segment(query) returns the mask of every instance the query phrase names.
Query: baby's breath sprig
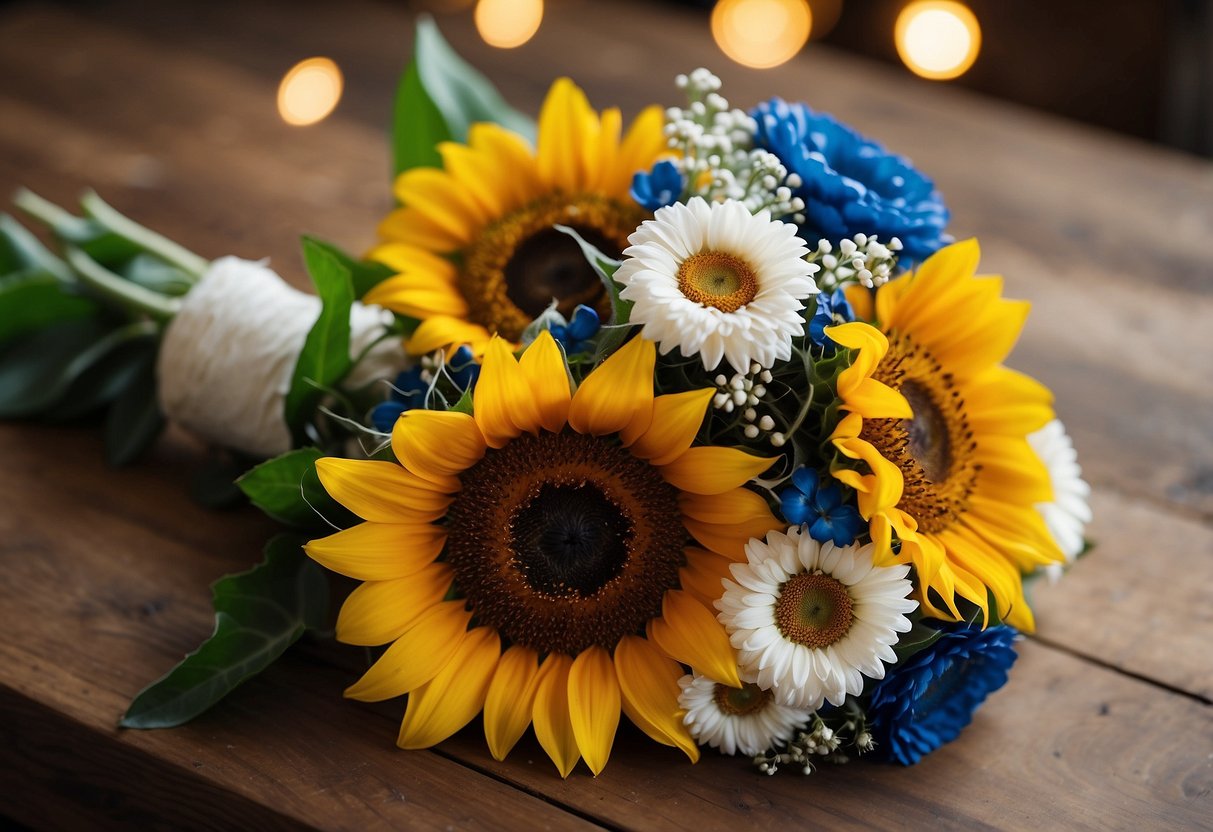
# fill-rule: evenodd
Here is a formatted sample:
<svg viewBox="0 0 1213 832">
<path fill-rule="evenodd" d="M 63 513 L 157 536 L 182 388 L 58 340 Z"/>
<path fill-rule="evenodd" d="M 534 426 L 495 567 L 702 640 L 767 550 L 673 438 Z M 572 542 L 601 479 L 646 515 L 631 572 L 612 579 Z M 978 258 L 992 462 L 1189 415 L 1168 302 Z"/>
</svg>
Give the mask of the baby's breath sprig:
<svg viewBox="0 0 1213 832">
<path fill-rule="evenodd" d="M 819 240 L 816 250 L 809 255 L 808 260 L 819 265 L 822 269 L 814 275 L 818 286 L 824 292 L 830 292 L 850 284 L 859 284 L 871 289 L 885 284 L 896 274 L 898 254 L 902 249 L 902 242 L 895 236 L 887 243 L 880 242 L 877 236 L 860 233 L 849 239 L 843 239 L 835 250 L 833 244 L 824 239 Z"/>
</svg>

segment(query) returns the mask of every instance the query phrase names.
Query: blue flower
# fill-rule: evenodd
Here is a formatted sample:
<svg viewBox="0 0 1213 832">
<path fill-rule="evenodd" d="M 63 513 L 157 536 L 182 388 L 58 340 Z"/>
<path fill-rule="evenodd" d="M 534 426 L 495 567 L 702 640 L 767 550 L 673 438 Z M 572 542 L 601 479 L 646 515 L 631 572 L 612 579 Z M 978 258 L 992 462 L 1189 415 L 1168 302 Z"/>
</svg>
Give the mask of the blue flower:
<svg viewBox="0 0 1213 832">
<path fill-rule="evenodd" d="M 843 503 L 841 487 L 835 484 L 822 488 L 817 470 L 801 466 L 792 475 L 792 485 L 780 492 L 781 510 L 786 520 L 793 525 L 809 524 L 808 532 L 815 541 L 823 542 L 832 540 L 836 546 L 850 545 L 867 526 L 855 507 Z"/>
<path fill-rule="evenodd" d="M 659 161 L 653 167 L 651 172 L 638 172 L 634 175 L 630 191 L 632 198 L 648 211 L 655 211 L 659 208 L 676 203 L 683 192 L 684 182 L 682 175 L 671 161 Z"/>
<path fill-rule="evenodd" d="M 1011 627 L 1000 625 L 982 630 L 961 625 L 943 625 L 943 634 L 935 643 L 889 669 L 888 675 L 874 688 L 868 713 L 879 755 L 906 765 L 914 764 L 927 754 L 956 738 L 988 695 L 1005 684 L 1009 669 L 1018 656 L 1012 647 L 1018 633 Z"/>
<path fill-rule="evenodd" d="M 566 353 L 573 354 L 584 351 L 590 346 L 588 342 L 600 329 L 600 319 L 598 313 L 592 308 L 583 304 L 577 306 L 570 321 L 567 325 L 555 324 L 550 327 L 551 335 L 564 346 Z"/>
<path fill-rule="evenodd" d="M 465 345 L 459 347 L 447 361 L 445 367 L 447 373 L 454 384 L 461 392 L 467 390 L 478 377 L 480 369 L 480 364 L 476 362 L 474 355 L 470 348 Z"/>
<path fill-rule="evenodd" d="M 370 419 L 375 429 L 383 433 L 390 433 L 402 413 L 415 408 L 424 408 L 426 395 L 430 388 L 432 376 L 420 364 L 406 371 L 399 373 L 394 383 L 389 399 L 376 405 L 371 411 Z M 460 346 L 445 363 L 446 373 L 460 393 L 467 390 L 478 377 L 480 366 L 475 360 L 474 353 L 466 346 Z"/>
<path fill-rule="evenodd" d="M 810 338 L 813 343 L 824 348 L 829 352 L 833 352 L 834 344 L 824 332 L 824 328 L 856 320 L 855 314 L 842 289 L 836 289 L 831 294 L 819 293 L 816 297 L 816 312 L 810 321 L 809 330 Z"/>
<path fill-rule="evenodd" d="M 822 237 L 836 244 L 859 233 L 877 235 L 886 242 L 896 235 L 903 244 L 903 257 L 918 263 L 951 240 L 943 233 L 950 215 L 932 181 L 912 167 L 908 159 L 892 154 L 828 115 L 815 113 L 804 104 L 789 104 L 776 97 L 760 105 L 751 113 L 758 123 L 756 145 L 775 154 L 789 171 L 798 175 L 802 181 L 794 193 L 805 201 L 805 221 L 799 233 L 812 243 Z"/>
</svg>

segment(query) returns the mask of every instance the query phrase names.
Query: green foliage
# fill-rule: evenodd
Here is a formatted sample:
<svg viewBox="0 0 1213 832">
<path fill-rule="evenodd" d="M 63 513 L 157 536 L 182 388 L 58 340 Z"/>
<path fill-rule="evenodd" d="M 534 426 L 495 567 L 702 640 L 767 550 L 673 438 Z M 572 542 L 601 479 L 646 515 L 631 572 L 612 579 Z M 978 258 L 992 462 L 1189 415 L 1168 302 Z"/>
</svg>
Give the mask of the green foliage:
<svg viewBox="0 0 1213 832">
<path fill-rule="evenodd" d="M 327 253 L 349 272 L 355 298 L 362 298 L 373 288 L 381 282 L 394 274 L 393 270 L 384 264 L 354 258 L 335 245 L 306 235 L 303 239 L 310 245 Z"/>
<path fill-rule="evenodd" d="M 599 361 L 610 355 L 625 342 L 631 329 L 627 324 L 634 304 L 620 297 L 621 287 L 613 278 L 622 263 L 606 255 L 584 239 L 574 228 L 555 224 L 555 229 L 568 235 L 576 241 L 586 259 L 602 282 L 609 298 L 612 312 L 610 320 L 604 323 L 596 339 L 595 360 Z"/>
<path fill-rule="evenodd" d="M 296 537 L 283 535 L 273 538 L 266 547 L 265 560 L 250 571 L 224 577 L 213 586 L 213 603 L 216 614 L 214 633 L 166 675 L 139 693 L 120 722 L 123 727 L 147 729 L 182 725 L 210 708 L 243 682 L 265 669 L 307 630 L 323 628 L 327 622 L 329 591 L 327 577 L 321 568 L 305 556 Z"/>
<path fill-rule="evenodd" d="M 331 522 L 344 527 L 357 521 L 327 494 L 316 473 L 315 462 L 324 456 L 318 448 L 310 447 L 292 451 L 258 465 L 239 478 L 236 484 L 251 502 L 275 520 L 300 529 L 312 531 L 327 531 Z"/>
<path fill-rule="evenodd" d="M 19 271 L 0 278 L 0 345 L 14 338 L 57 323 L 80 320 L 98 314 L 97 305 L 64 283 L 53 273 L 40 269 Z"/>
<path fill-rule="evenodd" d="M 159 406 L 156 387 L 156 349 L 144 353 L 129 385 L 117 395 L 106 417 L 104 429 L 104 440 L 106 460 L 111 465 L 117 467 L 126 465 L 134 461 L 153 443 L 164 427 L 165 420 Z"/>
<path fill-rule="evenodd" d="M 303 427 L 315 411 L 324 393 L 323 388 L 331 387 L 347 374 L 352 365 L 350 354 L 350 312 L 354 297 L 350 272 L 335 255 L 311 239 L 305 238 L 303 244 L 305 262 L 322 304 L 321 312 L 307 336 L 294 370 L 284 406 L 284 419 L 298 440 L 303 436 Z"/>
<path fill-rule="evenodd" d="M 418 20 L 413 58 L 403 74 L 397 92 L 394 119 L 393 142 L 396 174 L 420 166 L 437 166 L 441 162 L 436 147 L 439 142 L 450 140 L 465 142 L 471 124 L 478 122 L 494 122 L 534 140 L 535 128 L 533 121 L 507 104 L 489 80 L 458 56 L 443 38 L 432 18 L 425 16 Z"/>
</svg>

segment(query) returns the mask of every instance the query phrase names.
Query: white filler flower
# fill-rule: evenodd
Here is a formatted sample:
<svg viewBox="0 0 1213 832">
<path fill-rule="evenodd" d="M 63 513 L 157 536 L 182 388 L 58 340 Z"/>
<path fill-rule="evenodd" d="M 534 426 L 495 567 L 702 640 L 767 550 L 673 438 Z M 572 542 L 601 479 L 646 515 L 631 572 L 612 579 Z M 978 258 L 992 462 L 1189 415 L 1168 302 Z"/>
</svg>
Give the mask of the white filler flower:
<svg viewBox="0 0 1213 832">
<path fill-rule="evenodd" d="M 864 676 L 879 680 L 885 676 L 884 663 L 897 661 L 892 645 L 912 626 L 907 616 L 918 604 L 907 597 L 912 588 L 908 565 L 875 566 L 872 559 L 873 545 L 837 547 L 831 542 L 820 544 L 797 527 L 786 532 L 770 531 L 764 541 L 752 538 L 746 546 L 747 562 L 730 565 L 735 582 L 725 579 L 725 592 L 715 605 L 737 651 L 741 678 L 772 692 L 777 703 L 816 711 L 825 701 L 841 706 L 846 695 L 862 692 Z"/>
<path fill-rule="evenodd" d="M 1062 422 L 1055 419 L 1038 431 L 1027 436 L 1031 446 L 1049 471 L 1054 497 L 1053 501 L 1036 505 L 1056 543 L 1063 552 L 1068 562 L 1072 562 L 1083 549 L 1085 526 L 1092 521 L 1092 513 L 1089 505 L 1090 487 L 1082 478 L 1076 452 Z M 1055 581 L 1062 575 L 1063 567 L 1059 564 L 1052 564 L 1044 568 L 1051 581 Z"/>
<path fill-rule="evenodd" d="M 803 300 L 818 292 L 812 276 L 820 267 L 805 261 L 808 250 L 792 224 L 772 220 L 767 210 L 752 215 L 742 203 L 732 200 L 710 204 L 698 196 L 688 201 L 661 208 L 631 235 L 624 261 L 614 277 L 623 287 L 621 297 L 634 303 L 629 320 L 642 325 L 644 337 L 657 342 L 663 355 L 678 347 L 684 357 L 700 356 L 706 370 L 714 370 L 724 358 L 737 372 L 746 372 L 755 361 L 764 368 L 791 357 L 791 340 L 804 334 Z"/>
<path fill-rule="evenodd" d="M 806 726 L 812 714 L 809 710 L 789 707 L 775 702 L 771 693 L 751 683 L 745 683 L 742 688 L 731 688 L 698 674 L 683 676 L 679 683 L 682 691 L 678 703 L 686 712 L 683 721 L 698 744 L 706 744 L 728 755 L 739 754 L 754 756 L 791 739 L 796 731 Z"/>
<path fill-rule="evenodd" d="M 320 299 L 292 288 L 264 264 L 228 257 L 215 260 L 187 296 L 165 333 L 157 363 L 158 391 L 163 414 L 207 441 L 260 457 L 275 456 L 291 449 L 291 436 L 283 414 L 285 397 L 306 336 L 320 314 Z M 406 362 L 398 337 L 378 342 L 351 373 L 345 384 L 351 388 L 394 377 Z M 355 358 L 384 334 L 392 315 L 379 307 L 355 303 L 351 311 L 351 356 Z"/>
</svg>

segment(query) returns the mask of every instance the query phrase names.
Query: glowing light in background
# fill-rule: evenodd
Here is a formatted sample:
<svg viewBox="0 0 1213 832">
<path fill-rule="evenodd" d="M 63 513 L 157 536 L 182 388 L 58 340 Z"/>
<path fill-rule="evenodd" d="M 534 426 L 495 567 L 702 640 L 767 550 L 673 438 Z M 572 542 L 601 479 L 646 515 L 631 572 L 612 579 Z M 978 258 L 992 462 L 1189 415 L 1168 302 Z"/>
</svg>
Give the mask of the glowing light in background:
<svg viewBox="0 0 1213 832">
<path fill-rule="evenodd" d="M 489 45 L 500 48 L 512 48 L 520 46 L 530 40 L 538 30 L 542 21 L 544 9 L 542 0 L 479 0 L 474 13 L 474 21 L 480 35 Z"/>
<path fill-rule="evenodd" d="M 343 76 L 337 65 L 330 58 L 316 57 L 299 62 L 287 72 L 280 83 L 277 100 L 279 113 L 286 123 L 298 126 L 314 124 L 322 120 L 332 112 L 339 102 L 343 91 Z"/>
<path fill-rule="evenodd" d="M 981 45 L 981 31 L 977 19 L 971 10 L 961 3 L 950 0 L 919 0 L 909 4 L 899 14 L 895 27 L 895 44 L 903 62 L 915 75 L 934 80 L 946 80 L 958 77 L 970 68 L 979 54 Z"/>
<path fill-rule="evenodd" d="M 797 54 L 807 41 L 812 27 L 812 16 L 807 0 L 719 0 L 713 10 L 711 18 L 711 29 L 716 43 L 727 56 L 738 63 L 752 68 L 770 68 L 785 62 Z"/>
</svg>

